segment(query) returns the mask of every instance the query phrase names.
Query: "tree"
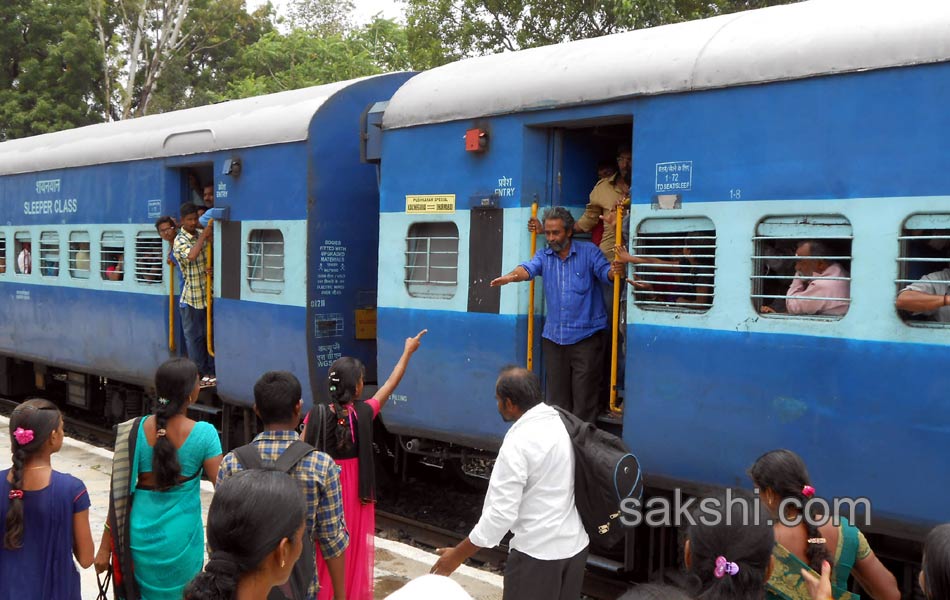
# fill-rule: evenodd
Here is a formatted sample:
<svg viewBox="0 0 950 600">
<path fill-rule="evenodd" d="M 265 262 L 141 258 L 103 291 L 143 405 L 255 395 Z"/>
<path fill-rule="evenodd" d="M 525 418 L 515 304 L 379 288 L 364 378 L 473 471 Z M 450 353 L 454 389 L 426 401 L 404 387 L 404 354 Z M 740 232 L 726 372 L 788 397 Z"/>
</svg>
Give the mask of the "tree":
<svg viewBox="0 0 950 600">
<path fill-rule="evenodd" d="M 96 41 L 95 29 L 89 14 L 86 0 L 59 0 L 55 2 L 40 0 L 8 0 L 0 5 L 0 141 L 101 122 L 102 99 L 101 52 Z"/>
<path fill-rule="evenodd" d="M 351 0 L 291 0 L 287 9 L 291 29 L 299 29 L 323 35 L 337 35 L 341 36 L 353 29 L 352 14 L 355 6 Z"/>
<path fill-rule="evenodd" d="M 754 8 L 791 3 L 799 0 L 606 0 L 598 2 L 582 0 L 402 0 L 406 3 L 407 35 L 410 57 L 416 68 L 429 68 L 465 57 L 534 47 L 689 20 Z"/>
</svg>

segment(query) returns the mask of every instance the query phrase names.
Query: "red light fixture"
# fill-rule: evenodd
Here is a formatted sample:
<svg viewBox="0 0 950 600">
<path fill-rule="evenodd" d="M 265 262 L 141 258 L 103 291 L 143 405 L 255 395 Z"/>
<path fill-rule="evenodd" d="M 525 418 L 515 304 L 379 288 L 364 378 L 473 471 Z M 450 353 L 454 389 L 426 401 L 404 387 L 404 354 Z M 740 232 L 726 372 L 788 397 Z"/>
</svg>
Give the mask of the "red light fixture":
<svg viewBox="0 0 950 600">
<path fill-rule="evenodd" d="M 474 128 L 466 131 L 465 138 L 465 150 L 468 152 L 483 152 L 487 150 L 488 146 L 488 135 L 485 130 L 478 128 Z"/>
</svg>

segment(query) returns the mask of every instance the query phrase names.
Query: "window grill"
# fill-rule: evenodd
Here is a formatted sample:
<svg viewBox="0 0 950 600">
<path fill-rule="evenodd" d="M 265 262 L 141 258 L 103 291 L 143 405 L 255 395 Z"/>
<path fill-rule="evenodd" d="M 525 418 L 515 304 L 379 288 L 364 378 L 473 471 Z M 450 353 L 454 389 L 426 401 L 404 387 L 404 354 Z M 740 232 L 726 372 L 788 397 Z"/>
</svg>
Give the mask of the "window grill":
<svg viewBox="0 0 950 600">
<path fill-rule="evenodd" d="M 766 218 L 759 222 L 753 239 L 754 245 L 751 300 L 759 314 L 782 315 L 811 318 L 841 318 L 848 311 L 850 304 L 850 278 L 851 249 L 853 237 L 850 222 L 841 215 L 799 215 Z M 800 267 L 814 269 L 823 264 L 822 271 L 797 272 Z M 796 256 L 800 249 L 808 252 L 808 256 Z M 807 249 L 801 248 L 807 243 Z"/>
<path fill-rule="evenodd" d="M 58 232 L 46 231 L 40 234 L 40 272 L 43 277 L 57 277 L 59 274 L 60 262 L 60 251 L 59 236 Z"/>
<path fill-rule="evenodd" d="M 7 265 L 6 242 L 6 235 L 4 232 L 0 232 L 0 276 L 4 276 L 7 271 Z"/>
<path fill-rule="evenodd" d="M 898 277 L 895 281 L 897 295 L 909 287 L 913 290 L 935 296 L 944 296 L 950 293 L 950 214 L 919 214 L 910 216 L 905 222 L 899 238 Z M 936 326 L 939 322 L 945 326 L 950 322 L 950 307 L 924 311 L 904 310 L 898 305 L 898 312 L 902 319 L 910 325 Z"/>
<path fill-rule="evenodd" d="M 14 249 L 15 273 L 23 275 L 29 275 L 32 271 L 32 245 L 30 232 L 20 232 L 14 233 Z"/>
<path fill-rule="evenodd" d="M 143 231 L 136 234 L 135 247 L 135 280 L 140 283 L 149 284 L 160 284 L 163 278 L 164 260 L 163 241 L 156 231 Z"/>
<path fill-rule="evenodd" d="M 271 229 L 251 230 L 248 237 L 247 248 L 247 281 L 251 290 L 269 293 L 279 293 L 283 290 L 285 281 L 285 259 L 284 238 L 281 230 Z"/>
<path fill-rule="evenodd" d="M 633 297 L 636 305 L 645 309 L 706 312 L 712 305 L 715 293 L 716 253 L 716 231 L 711 219 L 699 218 L 646 219 L 639 224 L 630 252 L 633 262 L 633 281 L 637 284 L 633 289 Z"/>
<path fill-rule="evenodd" d="M 449 299 L 455 296 L 458 284 L 459 237 L 457 225 L 452 222 L 430 222 L 411 224 L 406 239 L 405 264 L 405 284 L 410 297 Z"/>
<path fill-rule="evenodd" d="M 122 281 L 124 278 L 125 267 L 124 248 L 124 233 L 117 231 L 107 231 L 102 233 L 101 238 L 101 248 L 100 275 L 103 281 Z"/>
<path fill-rule="evenodd" d="M 88 279 L 90 277 L 91 269 L 90 237 L 88 232 L 71 232 L 69 238 L 69 271 L 72 278 Z"/>
</svg>

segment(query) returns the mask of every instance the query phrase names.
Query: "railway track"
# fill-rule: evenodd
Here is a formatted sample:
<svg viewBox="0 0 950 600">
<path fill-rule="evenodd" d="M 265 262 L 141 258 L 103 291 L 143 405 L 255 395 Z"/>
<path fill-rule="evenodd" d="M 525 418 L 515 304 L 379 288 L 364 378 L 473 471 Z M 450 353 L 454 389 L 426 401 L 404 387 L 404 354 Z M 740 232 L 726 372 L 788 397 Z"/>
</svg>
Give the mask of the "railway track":
<svg viewBox="0 0 950 600">
<path fill-rule="evenodd" d="M 115 431 L 110 427 L 104 427 L 86 422 L 82 419 L 70 415 L 64 412 L 64 429 L 69 437 L 76 438 L 101 447 L 106 447 L 111 450 L 114 445 Z M 0 413 L 9 416 L 20 402 L 15 400 L 0 397 Z"/>
<path fill-rule="evenodd" d="M 376 525 L 378 529 L 395 533 L 404 539 L 409 539 L 412 543 L 431 549 L 453 546 L 463 539 L 464 535 L 390 512 L 376 510 Z M 597 600 L 613 600 L 623 593 L 628 587 L 627 583 L 614 577 L 588 569 L 585 575 L 583 594 L 587 597 Z M 494 548 L 480 550 L 472 559 L 475 563 L 500 571 L 507 557 L 508 550 L 505 545 Z"/>
</svg>

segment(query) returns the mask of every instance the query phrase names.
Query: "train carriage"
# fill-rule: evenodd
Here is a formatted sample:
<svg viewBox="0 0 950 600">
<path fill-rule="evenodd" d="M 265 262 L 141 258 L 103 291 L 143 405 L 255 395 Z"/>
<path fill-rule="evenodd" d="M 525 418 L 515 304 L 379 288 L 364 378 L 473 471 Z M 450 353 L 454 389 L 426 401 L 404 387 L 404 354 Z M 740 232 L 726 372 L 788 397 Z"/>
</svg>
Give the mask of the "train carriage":
<svg viewBox="0 0 950 600">
<path fill-rule="evenodd" d="M 307 405 L 323 390 L 326 366 L 342 353 L 360 357 L 368 367 L 367 380 L 375 379 L 375 289 L 378 194 L 376 167 L 361 160 L 361 122 L 370 106 L 388 97 L 410 74 L 391 74 L 0 143 L 0 251 L 5 267 L 0 274 L 0 355 L 4 355 L 3 393 L 14 393 L 37 382 L 43 387 L 66 384 L 71 403 L 87 408 L 105 388 L 106 412 L 118 419 L 138 405 L 157 364 L 182 350 L 176 302 L 169 294 L 175 272 L 164 264 L 168 248 L 152 225 L 159 215 L 178 216 L 180 203 L 192 201 L 189 175 L 214 188 L 216 215 L 213 249 L 213 340 L 218 378 L 217 393 L 226 406 L 251 406 L 254 380 L 267 369 L 291 370 L 302 380 Z M 32 254 L 32 269 L 17 264 L 25 246 Z M 108 267 L 125 269 L 119 281 L 107 277 Z"/>
<path fill-rule="evenodd" d="M 927 259 L 910 248 L 950 235 L 950 173 L 944 148 L 950 129 L 950 6 L 942 2 L 828 2 L 814 1 L 453 63 L 419 75 L 397 90 L 384 115 L 379 298 L 379 360 L 386 365 L 397 357 L 406 333 L 428 326 L 427 353 L 420 353 L 384 417 L 390 432 L 429 439 L 429 448 L 459 444 L 495 449 L 507 428 L 494 414 L 493 383 L 501 365 L 525 362 L 529 305 L 527 283 L 490 289 L 487 282 L 530 257 L 529 213 L 532 202 L 583 210 L 597 178 L 597 162 L 622 147 L 632 148 L 630 242 L 640 254 L 674 258 L 695 241 L 704 260 L 694 264 L 706 288 L 676 303 L 669 292 L 628 295 L 622 436 L 638 454 L 654 490 L 738 485 L 752 487 L 745 471 L 760 453 L 780 446 L 803 455 L 824 497 L 868 497 L 873 504 L 873 530 L 916 540 L 925 525 L 950 518 L 942 499 L 942 459 L 950 448 L 950 411 L 942 393 L 949 352 L 946 326 L 895 311 L 896 291 L 913 280 L 911 266 L 935 271 L 946 266 L 948 254 Z M 845 315 L 795 315 L 762 309 L 786 298 L 796 241 L 821 239 L 850 271 L 850 297 Z M 637 275 L 661 286 L 677 283 L 640 268 Z"/>
</svg>

